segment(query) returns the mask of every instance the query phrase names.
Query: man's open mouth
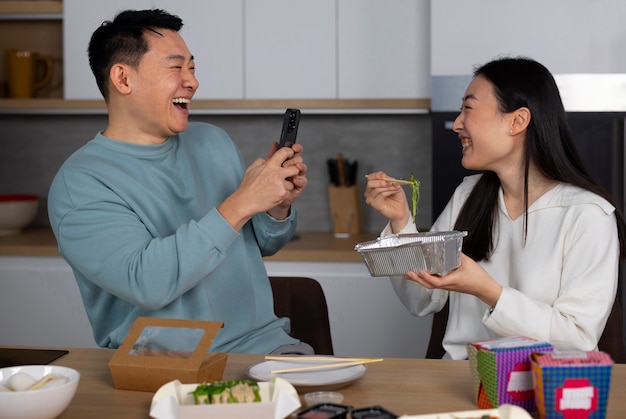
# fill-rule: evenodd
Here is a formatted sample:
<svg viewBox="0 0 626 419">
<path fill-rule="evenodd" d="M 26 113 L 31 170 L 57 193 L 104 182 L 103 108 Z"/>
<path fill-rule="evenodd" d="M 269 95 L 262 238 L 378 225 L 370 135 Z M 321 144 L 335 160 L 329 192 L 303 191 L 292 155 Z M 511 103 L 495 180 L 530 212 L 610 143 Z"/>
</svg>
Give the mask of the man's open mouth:
<svg viewBox="0 0 626 419">
<path fill-rule="evenodd" d="M 183 109 L 187 109 L 188 108 L 188 104 L 192 101 L 190 99 L 184 98 L 174 98 L 173 100 L 173 104 Z"/>
</svg>

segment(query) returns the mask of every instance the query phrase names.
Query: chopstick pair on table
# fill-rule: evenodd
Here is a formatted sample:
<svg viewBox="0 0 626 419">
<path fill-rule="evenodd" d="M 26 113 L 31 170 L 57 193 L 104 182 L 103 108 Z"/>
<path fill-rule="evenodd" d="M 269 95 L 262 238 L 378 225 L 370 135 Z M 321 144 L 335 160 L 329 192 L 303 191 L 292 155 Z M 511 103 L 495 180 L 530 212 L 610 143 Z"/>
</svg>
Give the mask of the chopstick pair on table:
<svg viewBox="0 0 626 419">
<path fill-rule="evenodd" d="M 391 177 L 386 177 L 382 179 L 378 179 L 378 180 L 382 180 L 402 185 L 410 185 L 413 183 L 412 182 L 408 180 L 398 179 Z M 366 179 L 368 176 L 369 175 L 365 175 Z"/>
<path fill-rule="evenodd" d="M 271 370 L 270 373 L 273 374 L 308 371 L 353 366 L 363 364 L 379 362 L 383 361 L 383 358 L 344 358 L 315 356 L 311 357 L 301 356 L 268 356 L 264 359 L 269 360 L 296 362 L 301 361 L 312 361 L 319 362 L 330 361 L 329 363 L 325 363 L 305 366 Z"/>
</svg>

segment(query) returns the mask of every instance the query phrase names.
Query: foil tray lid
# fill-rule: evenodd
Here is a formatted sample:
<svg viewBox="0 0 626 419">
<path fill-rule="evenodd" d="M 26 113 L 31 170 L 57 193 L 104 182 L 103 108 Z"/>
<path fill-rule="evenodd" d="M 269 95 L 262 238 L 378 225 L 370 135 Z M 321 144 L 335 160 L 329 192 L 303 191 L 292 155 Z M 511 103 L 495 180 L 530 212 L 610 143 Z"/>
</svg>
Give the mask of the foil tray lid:
<svg viewBox="0 0 626 419">
<path fill-rule="evenodd" d="M 410 246 L 422 244 L 437 243 L 453 239 L 458 239 L 467 236 L 467 231 L 454 231 L 417 233 L 405 234 L 395 234 L 377 238 L 376 240 L 360 243 L 355 246 L 356 251 L 361 252 L 375 250 L 390 249 L 405 246 Z"/>
</svg>

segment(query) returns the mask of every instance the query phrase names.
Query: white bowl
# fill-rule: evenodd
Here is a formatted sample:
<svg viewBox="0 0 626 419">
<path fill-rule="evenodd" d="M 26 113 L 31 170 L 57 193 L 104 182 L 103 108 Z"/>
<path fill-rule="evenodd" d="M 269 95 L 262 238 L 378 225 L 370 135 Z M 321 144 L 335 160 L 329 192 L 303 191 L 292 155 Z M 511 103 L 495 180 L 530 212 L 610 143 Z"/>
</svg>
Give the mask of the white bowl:
<svg viewBox="0 0 626 419">
<path fill-rule="evenodd" d="M 64 384 L 32 390 L 16 391 L 0 390 L 0 419 L 52 419 L 57 417 L 67 408 L 74 396 L 79 382 L 80 376 L 79 372 L 71 368 L 47 365 L 29 365 L 0 368 L 0 385 L 7 387 L 7 383 L 10 377 L 18 373 L 25 373 L 38 380 L 49 374 L 67 377 L 68 381 Z"/>
<path fill-rule="evenodd" d="M 37 213 L 39 202 L 38 196 L 26 194 L 0 194 L 0 235 L 5 235 L 16 234 L 33 222 Z"/>
</svg>

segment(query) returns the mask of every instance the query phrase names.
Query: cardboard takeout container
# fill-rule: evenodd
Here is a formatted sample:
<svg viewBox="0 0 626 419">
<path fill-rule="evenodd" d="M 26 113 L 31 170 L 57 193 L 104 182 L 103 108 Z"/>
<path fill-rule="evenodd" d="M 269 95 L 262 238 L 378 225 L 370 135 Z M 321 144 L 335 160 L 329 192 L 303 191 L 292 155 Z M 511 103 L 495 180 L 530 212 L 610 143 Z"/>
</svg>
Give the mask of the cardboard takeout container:
<svg viewBox="0 0 626 419">
<path fill-rule="evenodd" d="M 213 340 L 223 325 L 221 322 L 138 317 L 131 328 L 123 343 L 115 352 L 109 363 L 109 368 L 116 388 L 126 390 L 155 391 L 167 382 L 178 380 L 183 383 L 196 383 L 218 381 L 222 379 L 228 355 L 221 353 L 212 353 L 208 352 Z"/>
</svg>

